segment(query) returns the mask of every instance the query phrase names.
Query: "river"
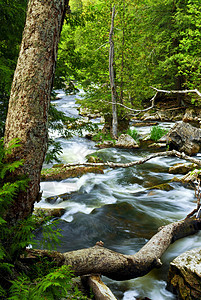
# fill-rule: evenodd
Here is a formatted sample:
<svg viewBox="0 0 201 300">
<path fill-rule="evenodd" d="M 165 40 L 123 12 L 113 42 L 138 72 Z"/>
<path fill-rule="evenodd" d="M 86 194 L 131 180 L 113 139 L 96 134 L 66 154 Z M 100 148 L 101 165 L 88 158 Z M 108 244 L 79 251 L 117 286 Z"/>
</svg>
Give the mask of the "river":
<svg viewBox="0 0 201 300">
<path fill-rule="evenodd" d="M 43 193 L 42 200 L 35 206 L 40 207 L 65 207 L 65 213 L 61 218 L 62 238 L 57 250 L 63 252 L 94 246 L 97 241 L 104 241 L 104 246 L 118 252 L 131 255 L 137 252 L 157 230 L 161 226 L 184 218 L 196 206 L 194 192 L 177 183 L 171 183 L 172 189 L 168 191 L 156 189 L 146 189 L 167 182 L 175 176 L 168 173 L 168 168 L 178 162 L 178 158 L 156 158 L 149 161 L 145 164 L 123 169 L 106 169 L 103 174 L 86 174 L 79 178 L 71 178 L 58 182 L 41 182 L 41 189 Z M 151 271 L 148 275 L 128 281 L 116 282 L 103 277 L 103 281 L 107 284 L 118 299 L 127 300 L 142 299 L 146 297 L 152 300 L 163 300 L 176 299 L 174 295 L 165 289 L 169 262 L 182 253 L 190 249 L 201 246 L 201 233 L 178 241 L 171 245 L 162 257 L 163 266 L 159 269 Z M 54 132 L 53 137 L 62 143 L 63 151 L 60 157 L 63 162 L 85 161 L 88 154 L 96 152 L 101 157 L 109 161 L 120 162 L 127 162 L 139 159 L 151 153 L 140 149 L 127 150 L 111 148 L 98 150 L 93 141 L 76 136 L 69 139 L 64 139 Z M 68 116 L 78 116 L 78 105 L 74 103 L 76 96 L 72 95 L 67 96 L 61 91 L 56 91 L 61 98 L 53 103 Z M 63 201 L 59 196 L 55 203 L 51 204 L 46 201 L 46 197 L 67 193 L 70 195 Z M 145 127 L 137 127 L 138 133 L 146 133 L 151 128 Z M 173 123 L 160 123 L 162 127 L 170 128 Z"/>
</svg>

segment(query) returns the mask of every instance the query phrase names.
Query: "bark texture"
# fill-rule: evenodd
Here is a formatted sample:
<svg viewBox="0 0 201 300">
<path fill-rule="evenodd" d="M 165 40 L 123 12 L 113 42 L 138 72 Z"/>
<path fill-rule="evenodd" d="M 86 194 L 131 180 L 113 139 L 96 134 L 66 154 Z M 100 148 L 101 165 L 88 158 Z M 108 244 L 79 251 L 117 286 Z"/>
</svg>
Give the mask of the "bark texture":
<svg viewBox="0 0 201 300">
<path fill-rule="evenodd" d="M 40 174 L 47 147 L 47 118 L 56 60 L 57 54 L 57 49 L 64 16 L 68 4 L 68 0 L 29 0 L 28 6 L 27 15 L 20 52 L 12 86 L 6 125 L 5 136 L 5 147 L 13 138 L 18 138 L 21 144 L 21 148 L 15 148 L 9 160 L 24 160 L 24 165 L 18 171 L 19 174 L 27 174 L 30 180 L 27 191 L 17 196 L 13 205 L 8 212 L 6 218 L 9 223 L 16 223 L 17 220 L 26 218 L 32 211 L 34 203 L 39 193 Z"/>
<path fill-rule="evenodd" d="M 189 218 L 181 221 L 169 224 L 159 229 L 159 232 L 154 235 L 140 250 L 140 251 L 133 255 L 126 255 L 119 253 L 113 251 L 103 247 L 103 242 L 98 242 L 94 247 L 63 253 L 55 252 L 51 252 L 43 250 L 28 250 L 29 255 L 37 255 L 46 257 L 50 257 L 56 261 L 58 265 L 66 264 L 67 265 L 71 265 L 76 275 L 101 274 L 115 280 L 126 280 L 136 278 L 140 276 L 143 276 L 154 268 L 159 268 L 162 264 L 160 260 L 162 255 L 166 250 L 170 244 L 179 239 L 196 233 L 201 229 L 201 220 L 199 219 Z"/>
</svg>

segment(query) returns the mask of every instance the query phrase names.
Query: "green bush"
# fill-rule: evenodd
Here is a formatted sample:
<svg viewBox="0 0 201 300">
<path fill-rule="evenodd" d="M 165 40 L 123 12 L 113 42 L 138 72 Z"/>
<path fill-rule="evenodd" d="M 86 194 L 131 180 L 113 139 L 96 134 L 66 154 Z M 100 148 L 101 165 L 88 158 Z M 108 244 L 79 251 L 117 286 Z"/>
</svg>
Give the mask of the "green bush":
<svg viewBox="0 0 201 300">
<path fill-rule="evenodd" d="M 130 127 L 127 131 L 127 134 L 131 136 L 133 139 L 137 141 L 139 139 L 139 135 L 136 128 L 132 129 Z"/>
<path fill-rule="evenodd" d="M 158 126 L 153 126 L 150 133 L 150 139 L 154 141 L 157 141 L 169 131 L 166 129 L 164 129 L 157 125 Z"/>
</svg>

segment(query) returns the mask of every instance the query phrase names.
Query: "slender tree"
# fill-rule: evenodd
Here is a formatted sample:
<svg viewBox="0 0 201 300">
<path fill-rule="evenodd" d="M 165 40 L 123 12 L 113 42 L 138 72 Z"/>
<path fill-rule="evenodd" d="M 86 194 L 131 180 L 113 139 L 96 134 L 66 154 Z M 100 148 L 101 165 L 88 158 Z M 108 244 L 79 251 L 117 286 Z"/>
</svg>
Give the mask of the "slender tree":
<svg viewBox="0 0 201 300">
<path fill-rule="evenodd" d="M 113 39 L 114 27 L 115 9 L 115 6 L 113 6 L 112 13 L 111 25 L 109 37 L 110 48 L 109 55 L 109 68 L 110 82 L 111 88 L 112 106 L 112 134 L 114 138 L 117 138 L 117 134 L 118 134 L 117 130 L 118 125 L 117 112 L 117 103 L 116 105 L 117 99 L 117 94 L 115 82 L 114 63 L 114 43 Z"/>
</svg>

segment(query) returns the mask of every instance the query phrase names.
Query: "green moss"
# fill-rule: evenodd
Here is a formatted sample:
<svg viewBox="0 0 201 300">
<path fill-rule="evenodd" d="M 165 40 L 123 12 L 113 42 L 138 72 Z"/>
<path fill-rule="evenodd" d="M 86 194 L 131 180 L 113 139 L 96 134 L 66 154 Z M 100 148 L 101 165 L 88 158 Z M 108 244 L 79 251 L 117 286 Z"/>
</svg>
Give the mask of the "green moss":
<svg viewBox="0 0 201 300">
<path fill-rule="evenodd" d="M 89 167 L 78 166 L 74 167 L 70 167 L 64 168 L 62 167 L 58 168 L 43 169 L 41 173 L 41 180 L 47 181 L 60 180 L 61 180 L 72 177 L 80 177 L 85 174 L 90 173 L 95 173 L 102 174 L 103 172 L 103 167 L 97 166 L 99 167 Z"/>
</svg>

